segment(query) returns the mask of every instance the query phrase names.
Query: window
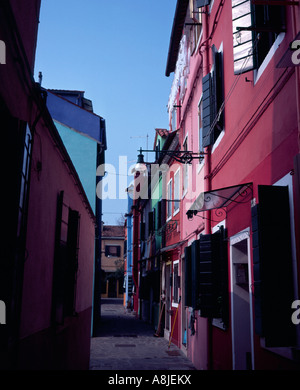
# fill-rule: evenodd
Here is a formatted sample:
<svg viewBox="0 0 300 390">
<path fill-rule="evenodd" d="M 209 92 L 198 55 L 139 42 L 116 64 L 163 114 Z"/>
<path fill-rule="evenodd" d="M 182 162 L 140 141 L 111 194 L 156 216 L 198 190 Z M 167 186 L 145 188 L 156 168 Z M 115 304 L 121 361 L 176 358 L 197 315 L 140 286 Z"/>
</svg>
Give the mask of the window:
<svg viewBox="0 0 300 390">
<path fill-rule="evenodd" d="M 196 4 L 198 8 L 203 7 L 210 4 L 210 0 L 196 0 Z"/>
<path fill-rule="evenodd" d="M 188 188 L 188 164 L 184 164 L 183 167 L 183 194 L 184 192 L 184 195 Z M 184 151 L 188 151 L 188 137 L 186 136 L 184 141 L 183 144 L 183 149 Z"/>
<path fill-rule="evenodd" d="M 167 219 L 171 218 L 172 216 L 172 197 L 173 199 L 172 192 L 172 180 L 171 178 L 167 185 Z"/>
<path fill-rule="evenodd" d="M 255 314 L 255 332 L 260 336 L 265 338 L 265 347 L 288 347 L 296 343 L 296 339 L 295 328 L 291 320 L 291 303 L 294 299 L 293 280 L 294 280 L 291 232 L 290 207 L 289 191 L 288 186 L 282 186 L 276 185 L 272 186 L 264 185 L 258 185 L 258 195 L 259 203 L 252 207 L 253 267 Z M 280 205 L 281 210 L 280 225 L 280 229 L 275 228 L 277 222 L 276 217 L 272 211 L 276 205 Z"/>
<path fill-rule="evenodd" d="M 19 238 L 22 234 L 22 230 L 26 223 L 25 219 L 28 199 L 29 173 L 30 173 L 31 149 L 32 149 L 32 137 L 31 132 L 27 124 L 26 126 L 24 144 L 23 162 L 21 176 L 20 198 L 19 203 L 18 231 L 17 232 Z"/>
<path fill-rule="evenodd" d="M 148 214 L 148 235 L 149 235 L 154 232 L 155 228 L 154 227 L 154 218 L 153 211 L 150 211 Z"/>
<path fill-rule="evenodd" d="M 228 274 L 227 243 L 225 230 L 222 225 L 219 230 L 213 234 L 201 234 L 198 240 L 193 241 L 191 245 L 185 248 L 185 305 L 201 311 L 199 316 L 210 318 L 220 318 L 225 328 L 228 324 Z"/>
<path fill-rule="evenodd" d="M 249 0 L 232 0 L 232 15 L 233 37 L 234 73 L 235 74 L 240 74 L 259 67 L 261 65 L 279 34 L 285 30 L 285 7 L 280 5 L 260 5 L 254 4 Z"/>
<path fill-rule="evenodd" d="M 120 257 L 121 255 L 121 247 L 117 245 L 105 245 L 105 256 L 108 257 Z"/>
<path fill-rule="evenodd" d="M 175 106 L 172 111 L 172 131 L 175 131 L 177 128 L 177 109 Z"/>
<path fill-rule="evenodd" d="M 202 111 L 202 136 L 203 141 L 202 146 L 203 148 L 214 144 L 224 128 L 224 112 L 223 107 L 224 97 L 223 62 L 223 55 L 222 51 L 217 51 L 216 47 L 212 44 L 213 65 L 212 72 L 203 77 L 202 82 L 202 92 L 203 96 Z"/>
<path fill-rule="evenodd" d="M 179 302 L 179 290 L 180 286 L 179 267 L 179 261 L 174 261 L 173 266 L 173 303 L 177 306 Z"/>
<path fill-rule="evenodd" d="M 56 222 L 55 245 L 55 253 L 53 279 L 53 296 L 52 317 L 54 322 L 61 324 L 63 323 L 64 317 L 75 315 L 75 303 L 77 280 L 79 241 L 79 227 L 80 217 L 78 211 L 72 209 L 64 202 L 64 191 L 61 191 L 58 197 Z"/>
<path fill-rule="evenodd" d="M 202 96 L 201 98 L 198 105 L 198 120 L 199 138 L 199 152 L 203 152 L 203 122 L 202 118 L 203 112 L 203 101 Z"/>
<path fill-rule="evenodd" d="M 200 36 L 202 29 L 202 13 L 201 15 L 200 10 L 197 6 L 197 1 L 195 0 L 190 0 L 190 14 L 191 22 L 196 24 L 191 28 L 190 33 L 191 54 L 192 53 L 193 53 L 197 46 Z"/>
<path fill-rule="evenodd" d="M 175 172 L 174 177 L 174 215 L 179 212 L 180 203 L 179 198 L 180 200 L 180 169 L 179 169 Z"/>
</svg>

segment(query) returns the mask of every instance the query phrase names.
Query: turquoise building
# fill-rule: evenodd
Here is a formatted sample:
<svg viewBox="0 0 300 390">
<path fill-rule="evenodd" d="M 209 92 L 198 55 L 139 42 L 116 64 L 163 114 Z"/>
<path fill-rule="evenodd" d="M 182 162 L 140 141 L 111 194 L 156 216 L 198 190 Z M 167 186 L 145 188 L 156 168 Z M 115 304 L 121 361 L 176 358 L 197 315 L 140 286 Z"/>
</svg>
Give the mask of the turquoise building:
<svg viewBox="0 0 300 390">
<path fill-rule="evenodd" d="M 91 100 L 84 98 L 84 91 L 70 90 L 52 90 L 47 90 L 47 106 L 61 138 L 76 170 L 96 219 L 95 234 L 94 282 L 93 323 L 93 335 L 101 316 L 101 234 L 102 212 L 102 200 L 96 196 L 96 187 L 103 177 L 95 175 L 98 166 L 105 163 L 105 150 L 107 149 L 105 120 L 100 116 L 94 113 Z"/>
</svg>

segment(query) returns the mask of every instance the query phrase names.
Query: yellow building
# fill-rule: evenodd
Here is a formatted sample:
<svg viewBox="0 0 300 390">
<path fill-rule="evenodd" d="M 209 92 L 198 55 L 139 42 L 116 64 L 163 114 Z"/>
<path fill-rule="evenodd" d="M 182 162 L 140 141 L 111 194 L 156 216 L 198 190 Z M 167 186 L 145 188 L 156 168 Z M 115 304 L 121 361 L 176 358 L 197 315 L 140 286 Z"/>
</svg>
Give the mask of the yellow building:
<svg viewBox="0 0 300 390">
<path fill-rule="evenodd" d="M 124 226 L 114 225 L 102 225 L 102 240 L 101 257 L 102 281 L 102 290 L 101 297 L 105 298 L 109 297 L 114 298 L 123 298 L 124 265 L 124 256 L 125 234 Z"/>
</svg>

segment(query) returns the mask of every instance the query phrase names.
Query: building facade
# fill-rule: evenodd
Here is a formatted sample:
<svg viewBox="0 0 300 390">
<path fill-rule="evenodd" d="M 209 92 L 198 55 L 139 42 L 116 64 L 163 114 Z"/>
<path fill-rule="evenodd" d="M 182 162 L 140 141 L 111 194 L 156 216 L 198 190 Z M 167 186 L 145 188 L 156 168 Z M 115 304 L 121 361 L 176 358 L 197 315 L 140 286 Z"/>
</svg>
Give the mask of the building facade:
<svg viewBox="0 0 300 390">
<path fill-rule="evenodd" d="M 102 238 L 101 242 L 102 246 L 101 255 L 101 265 L 102 289 L 101 294 L 102 298 L 123 298 L 124 270 L 124 260 L 125 238 L 124 226 L 120 225 L 106 225 L 102 224 Z"/>
<path fill-rule="evenodd" d="M 166 224 L 179 220 L 178 228 L 160 248 L 161 282 L 166 300 L 165 335 L 180 347 L 199 369 L 299 369 L 299 324 L 292 317 L 299 301 L 299 167 L 299 64 L 292 44 L 299 36 L 299 5 L 294 3 L 241 1 L 178 0 L 171 35 L 165 76 L 174 75 L 168 104 L 170 123 L 169 133 L 178 136 L 178 150 L 198 154 L 198 158 L 180 162 L 176 168 L 166 173 L 165 191 L 166 197 Z M 138 244 L 140 210 L 136 199 L 134 235 L 134 243 Z M 137 272 L 142 258 L 137 247 L 135 257 Z M 162 155 L 166 160 L 168 155 L 161 147 Z M 176 171 L 180 178 L 177 189 Z M 176 151 L 174 143 L 168 150 Z M 166 163 L 171 168 L 175 161 Z"/>
<path fill-rule="evenodd" d="M 6 167 L 3 178 L 4 194 L 2 221 L 5 227 L 2 237 L 0 264 L 0 299 L 5 305 L 5 322 L 0 325 L 0 365 L 2 369 L 89 369 L 89 359 L 93 292 L 93 270 L 95 227 L 95 216 L 79 177 L 47 108 L 47 95 L 34 80 L 33 73 L 40 5 L 40 1 L 21 2 L 12 0 L 1 3 L 0 35 L 5 45 L 5 62 L 0 65 L 0 93 L 1 127 L 3 131 L 3 144 L 6 151 L 3 163 Z"/>
<path fill-rule="evenodd" d="M 124 251 L 124 306 L 129 309 L 133 311 L 133 296 L 135 289 L 133 282 L 132 272 L 133 264 L 132 257 L 133 239 L 132 241 L 133 233 L 132 210 L 133 202 L 133 198 L 132 193 L 133 187 L 132 185 L 127 188 L 128 200 L 127 212 L 125 215 L 125 223 L 124 227 L 125 233 L 125 241 L 126 243 Z"/>
<path fill-rule="evenodd" d="M 101 290 L 101 235 L 102 215 L 102 198 L 96 195 L 97 186 L 101 184 L 102 174 L 98 167 L 105 163 L 106 137 L 106 128 L 104 118 L 94 113 L 92 101 L 84 97 L 84 91 L 71 90 L 56 90 L 52 89 L 47 91 L 47 107 L 50 113 L 61 138 L 76 169 L 96 218 L 95 233 L 94 283 L 93 320 L 93 335 L 96 330 L 101 316 L 101 304 L 100 300 Z"/>
</svg>

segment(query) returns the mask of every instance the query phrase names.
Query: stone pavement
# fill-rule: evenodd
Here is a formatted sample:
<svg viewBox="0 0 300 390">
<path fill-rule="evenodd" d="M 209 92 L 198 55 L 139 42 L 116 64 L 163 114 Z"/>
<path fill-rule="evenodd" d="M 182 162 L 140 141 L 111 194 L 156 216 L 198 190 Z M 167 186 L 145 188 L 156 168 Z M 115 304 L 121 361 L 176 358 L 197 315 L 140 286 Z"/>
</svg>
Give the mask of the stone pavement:
<svg viewBox="0 0 300 390">
<path fill-rule="evenodd" d="M 137 318 L 135 313 L 125 309 L 120 299 L 103 299 L 101 309 L 102 317 L 97 336 L 91 339 L 90 370 L 192 370 L 196 370 L 191 361 L 186 357 L 182 351 L 173 344 L 168 347 L 169 342 L 165 338 L 153 336 L 155 332 L 151 325 Z"/>
</svg>

